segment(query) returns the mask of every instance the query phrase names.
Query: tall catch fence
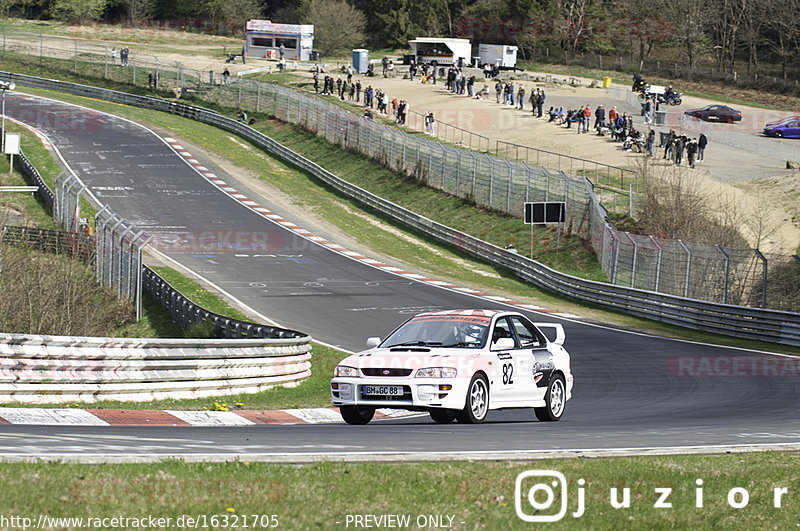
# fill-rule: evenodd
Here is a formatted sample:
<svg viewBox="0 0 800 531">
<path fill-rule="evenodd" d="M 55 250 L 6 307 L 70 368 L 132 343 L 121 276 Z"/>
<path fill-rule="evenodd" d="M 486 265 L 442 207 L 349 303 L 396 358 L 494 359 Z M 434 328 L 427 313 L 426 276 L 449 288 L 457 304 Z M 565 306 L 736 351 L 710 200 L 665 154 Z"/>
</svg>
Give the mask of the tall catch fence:
<svg viewBox="0 0 800 531">
<path fill-rule="evenodd" d="M 236 78 L 229 84 L 207 84 L 201 72 L 178 66 L 177 70 L 162 69 L 161 79 L 176 79 L 178 87 L 191 87 L 201 97 L 225 106 L 263 113 L 313 132 L 344 148 L 358 152 L 427 185 L 453 195 L 473 200 L 476 204 L 521 217 L 525 201 L 565 201 L 567 205 L 567 226 L 573 233 L 588 239 L 610 281 L 621 286 L 634 286 L 663 293 L 734 305 L 752 305 L 794 311 L 800 310 L 799 304 L 782 295 L 800 263 L 791 255 L 764 255 L 757 250 L 725 248 L 633 235 L 616 229 L 608 218 L 608 207 L 628 212 L 633 202 L 625 195 L 623 201 L 610 201 L 607 190 L 596 189 L 590 180 L 521 161 L 499 157 L 446 144 L 373 121 L 283 86 Z M 19 84 L 47 88 L 107 99 L 173 113 L 206 122 L 213 112 L 156 98 L 134 96 L 101 89 L 6 73 L 2 76 Z M 781 285 L 770 286 L 776 279 L 780 279 Z"/>
</svg>

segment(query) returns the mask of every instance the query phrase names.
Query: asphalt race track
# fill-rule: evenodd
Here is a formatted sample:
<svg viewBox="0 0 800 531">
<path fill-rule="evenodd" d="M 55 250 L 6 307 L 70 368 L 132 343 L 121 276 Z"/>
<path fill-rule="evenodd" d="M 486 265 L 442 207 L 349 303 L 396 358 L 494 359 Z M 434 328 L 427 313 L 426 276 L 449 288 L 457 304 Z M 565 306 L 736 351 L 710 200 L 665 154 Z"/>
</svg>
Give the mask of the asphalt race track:
<svg viewBox="0 0 800 531">
<path fill-rule="evenodd" d="M 436 425 L 425 416 L 412 419 L 378 421 L 367 426 L 327 425 L 269 426 L 230 428 L 0 427 L 0 456 L 32 455 L 164 456 L 243 455 L 277 459 L 283 455 L 310 456 L 425 455 L 452 457 L 511 452 L 534 453 L 545 450 L 636 449 L 765 444 L 800 445 L 800 384 L 800 358 L 663 339 L 563 319 L 575 382 L 574 394 L 560 423 L 539 423 L 529 410 L 490 412 L 486 425 Z M 15 94 L 7 96 L 9 115 L 42 131 L 98 199 L 139 227 L 160 235 L 163 253 L 216 284 L 252 308 L 287 327 L 308 332 L 317 340 L 352 350 L 361 350 L 367 336 L 384 336 L 409 315 L 430 309 L 499 307 L 496 302 L 400 277 L 317 245 L 267 219 L 220 191 L 151 131 L 121 119 L 55 102 Z M 243 191 L 264 207 L 280 209 L 267 198 Z M 535 322 L 559 320 L 551 315 L 528 312 Z M 167 244 L 173 241 L 187 244 L 179 252 Z M 191 245 L 203 233 L 204 245 Z M 266 250 L 250 243 L 266 241 Z M 448 451 L 440 455 L 445 437 Z"/>
</svg>

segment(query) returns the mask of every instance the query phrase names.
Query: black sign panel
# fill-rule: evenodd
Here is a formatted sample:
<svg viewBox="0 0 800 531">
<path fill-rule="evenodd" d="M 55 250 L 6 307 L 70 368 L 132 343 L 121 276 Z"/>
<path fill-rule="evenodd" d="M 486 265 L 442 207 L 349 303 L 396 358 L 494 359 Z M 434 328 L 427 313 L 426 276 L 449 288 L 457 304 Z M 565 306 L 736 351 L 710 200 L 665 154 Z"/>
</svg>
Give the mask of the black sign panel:
<svg viewBox="0 0 800 531">
<path fill-rule="evenodd" d="M 526 224 L 562 223 L 566 221 L 566 202 L 528 202 L 524 204 L 524 223 Z"/>
</svg>

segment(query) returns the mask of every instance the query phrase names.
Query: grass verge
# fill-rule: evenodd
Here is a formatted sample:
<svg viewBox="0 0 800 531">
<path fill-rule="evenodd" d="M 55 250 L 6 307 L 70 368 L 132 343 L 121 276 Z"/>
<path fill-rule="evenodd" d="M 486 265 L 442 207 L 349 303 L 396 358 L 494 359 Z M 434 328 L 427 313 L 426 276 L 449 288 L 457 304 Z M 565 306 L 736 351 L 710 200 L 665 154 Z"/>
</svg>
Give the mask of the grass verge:
<svg viewBox="0 0 800 531">
<path fill-rule="evenodd" d="M 532 525 L 518 518 L 515 507 L 515 480 L 520 473 L 530 470 L 562 472 L 566 479 L 566 514 L 561 521 L 550 525 L 555 529 L 743 529 L 794 528 L 797 524 L 800 454 L 757 453 L 739 455 L 552 460 L 528 463 L 510 462 L 460 462 L 393 464 L 325 462 L 302 466 L 241 462 L 214 464 L 168 460 L 153 464 L 129 465 L 83 465 L 63 463 L 0 463 L 0 471 L 5 479 L 4 506 L 6 513 L 32 517 L 34 525 L 40 512 L 51 518 L 88 518 L 171 518 L 168 528 L 179 527 L 178 518 L 184 517 L 183 527 L 194 527 L 185 517 L 198 519 L 211 527 L 265 527 L 260 515 L 274 516 L 280 529 L 339 529 L 355 526 L 354 515 L 395 516 L 411 519 L 407 528 L 494 529 L 530 529 Z M 561 488 L 554 488 L 554 500 L 549 510 L 532 508 L 526 494 L 545 477 L 529 477 L 521 483 L 521 508 L 532 517 L 558 513 Z M 619 501 L 630 488 L 630 507 L 611 508 L 611 489 L 616 488 Z M 579 518 L 572 516 L 578 507 L 578 479 L 584 479 L 585 513 Z M 655 489 L 670 489 L 665 508 L 654 507 L 662 493 Z M 775 488 L 787 488 L 780 507 L 775 507 Z M 740 504 L 743 493 L 742 488 L 749 496 L 746 506 L 732 509 L 730 500 Z M 697 507 L 697 480 L 702 479 L 702 507 Z M 547 500 L 543 488 L 534 499 L 542 504 Z M 365 485 L 380 485 L 364 497 Z M 62 521 L 52 527 L 81 527 Z M 117 523 L 111 527 L 139 527 Z"/>
</svg>

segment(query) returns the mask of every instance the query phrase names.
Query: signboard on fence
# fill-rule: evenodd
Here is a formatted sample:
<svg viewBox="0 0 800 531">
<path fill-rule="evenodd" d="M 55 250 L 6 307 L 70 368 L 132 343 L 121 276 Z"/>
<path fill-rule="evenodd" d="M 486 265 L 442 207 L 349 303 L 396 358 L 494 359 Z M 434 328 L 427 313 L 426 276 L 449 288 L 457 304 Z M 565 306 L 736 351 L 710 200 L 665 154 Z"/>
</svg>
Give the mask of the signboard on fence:
<svg viewBox="0 0 800 531">
<path fill-rule="evenodd" d="M 566 202 L 526 202 L 524 205 L 524 224 L 563 223 L 566 221 Z"/>
</svg>

